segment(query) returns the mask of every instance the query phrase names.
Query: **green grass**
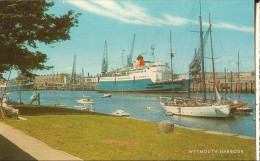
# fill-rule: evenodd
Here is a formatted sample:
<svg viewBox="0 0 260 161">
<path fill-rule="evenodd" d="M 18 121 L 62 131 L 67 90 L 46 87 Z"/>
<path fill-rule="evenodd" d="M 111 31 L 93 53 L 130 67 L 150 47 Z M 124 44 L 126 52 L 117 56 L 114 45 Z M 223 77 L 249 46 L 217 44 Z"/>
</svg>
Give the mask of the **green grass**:
<svg viewBox="0 0 260 161">
<path fill-rule="evenodd" d="M 201 131 L 184 129 L 175 127 L 173 134 L 160 134 L 158 128 L 158 124 L 150 122 L 136 120 L 132 119 L 115 117 L 68 109 L 48 107 L 29 106 L 25 105 L 19 107 L 21 115 L 29 120 L 24 121 L 6 120 L 7 123 L 38 139 L 55 148 L 66 152 L 85 160 L 255 160 L 255 139 L 243 139 L 236 136 L 228 136 L 208 134 Z M 217 150 L 217 153 L 195 153 L 191 154 L 188 150 Z M 221 154 L 219 150 L 243 150 L 243 153 L 237 154 L 232 153 Z"/>
</svg>

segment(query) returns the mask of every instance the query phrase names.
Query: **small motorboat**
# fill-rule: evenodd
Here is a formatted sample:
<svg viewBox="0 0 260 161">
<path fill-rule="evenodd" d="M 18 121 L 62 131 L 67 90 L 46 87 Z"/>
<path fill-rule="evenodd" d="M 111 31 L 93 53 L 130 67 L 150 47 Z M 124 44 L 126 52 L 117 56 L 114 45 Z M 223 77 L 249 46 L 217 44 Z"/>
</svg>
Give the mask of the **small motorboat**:
<svg viewBox="0 0 260 161">
<path fill-rule="evenodd" d="M 90 96 L 87 96 L 83 95 L 81 99 L 75 101 L 77 102 L 77 103 L 85 105 L 92 104 L 94 104 L 94 102 L 91 98 L 90 100 Z"/>
<path fill-rule="evenodd" d="M 148 110 L 151 110 L 153 108 L 149 106 L 145 108 Z"/>
<path fill-rule="evenodd" d="M 75 105 L 74 107 L 78 109 L 79 110 L 87 111 L 91 112 L 95 112 L 96 111 L 92 108 L 80 105 Z"/>
<path fill-rule="evenodd" d="M 90 112 L 95 112 L 94 109 L 90 108 L 82 108 L 82 110 Z"/>
<path fill-rule="evenodd" d="M 102 98 L 107 98 L 113 96 L 110 94 L 104 94 L 104 95 L 100 97 Z"/>
<path fill-rule="evenodd" d="M 117 111 L 112 113 L 112 115 L 117 116 L 129 116 L 130 114 L 126 112 L 125 112 L 122 110 L 117 110 Z"/>
<path fill-rule="evenodd" d="M 66 107 L 66 105 L 62 104 L 59 104 L 55 105 L 55 107 Z"/>
<path fill-rule="evenodd" d="M 253 111 L 253 107 L 247 108 L 249 107 L 240 107 L 236 108 L 234 115 L 235 114 L 241 114 L 248 115 L 252 115 Z"/>
<path fill-rule="evenodd" d="M 78 108 L 84 108 L 86 106 L 80 105 L 76 105 L 73 107 Z"/>
</svg>

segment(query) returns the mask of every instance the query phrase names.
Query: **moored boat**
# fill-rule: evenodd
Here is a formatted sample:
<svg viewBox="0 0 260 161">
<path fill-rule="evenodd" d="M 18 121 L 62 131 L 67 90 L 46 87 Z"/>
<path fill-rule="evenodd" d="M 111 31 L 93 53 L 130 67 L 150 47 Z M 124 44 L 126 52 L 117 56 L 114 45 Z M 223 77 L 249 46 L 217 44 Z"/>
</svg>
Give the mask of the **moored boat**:
<svg viewBox="0 0 260 161">
<path fill-rule="evenodd" d="M 90 107 L 86 107 L 85 105 L 75 105 L 74 107 L 79 110 L 81 110 L 91 112 L 95 112 L 95 110 L 94 109 Z"/>
<path fill-rule="evenodd" d="M 234 113 L 236 109 L 237 108 L 231 107 L 228 105 L 222 105 L 222 104 L 218 102 L 213 104 L 209 103 L 201 102 L 200 100 L 188 99 L 175 98 L 174 101 L 171 100 L 164 103 L 161 102 L 161 106 L 166 110 L 166 115 L 178 115 L 187 116 L 198 117 L 217 118 L 223 118 L 228 117 Z"/>
<path fill-rule="evenodd" d="M 148 110 L 151 110 L 153 108 L 149 106 L 144 109 Z"/>
<path fill-rule="evenodd" d="M 112 113 L 112 115 L 116 116 L 120 116 L 125 117 L 130 115 L 130 114 L 122 110 L 118 110 Z"/>
<path fill-rule="evenodd" d="M 31 102 L 32 101 L 36 99 L 38 94 L 34 91 L 31 97 L 30 98 Z"/>
<path fill-rule="evenodd" d="M 253 107 L 239 107 L 241 108 L 236 108 L 236 110 L 234 114 L 247 115 L 252 115 L 253 113 Z"/>
<path fill-rule="evenodd" d="M 18 85 L 11 81 L 7 82 L 9 83 L 1 84 L 0 87 L 1 90 L 12 91 L 27 90 L 32 90 L 34 86 L 34 83 L 32 82 L 30 82 L 22 84 L 18 84 Z"/>
<path fill-rule="evenodd" d="M 104 95 L 100 97 L 102 98 L 107 98 L 113 96 L 110 94 L 104 94 Z"/>
<path fill-rule="evenodd" d="M 200 100 L 194 99 L 190 99 L 174 98 L 174 92 L 172 92 L 172 98 L 166 102 L 164 102 L 160 101 L 160 105 L 166 110 L 166 114 L 180 115 L 185 116 L 201 117 L 216 118 L 225 118 L 230 116 L 235 112 L 236 108 L 229 105 L 222 104 L 221 101 L 221 97 L 220 97 L 216 88 L 215 81 L 215 75 L 214 60 L 212 46 L 211 28 L 210 17 L 209 20 L 209 28 L 207 33 L 211 34 L 210 35 L 211 45 L 211 52 L 213 72 L 213 80 L 214 98 L 211 103 L 207 102 L 208 98 L 206 96 L 206 88 L 204 66 L 204 57 L 203 53 L 204 51 L 203 44 L 204 46 L 202 35 L 203 35 L 202 28 L 202 23 L 201 14 L 200 17 L 200 41 L 201 45 L 200 49 L 201 59 L 202 74 L 203 90 L 203 98 Z M 172 61 L 173 55 L 172 48 L 171 49 L 171 63 Z M 172 83 L 174 84 L 173 80 L 173 76 L 172 79 Z M 171 35 L 170 37 L 170 43 L 171 41 Z M 171 64 L 171 70 L 172 68 L 172 62 Z M 173 88 L 172 91 L 174 90 Z M 218 102 L 217 100 L 218 97 Z"/>
<path fill-rule="evenodd" d="M 101 77 L 97 86 L 96 90 L 103 92 L 117 92 L 121 91 L 128 92 L 141 92 L 145 93 L 162 92 L 171 92 L 172 84 L 170 80 L 171 76 L 171 71 L 169 70 L 168 63 L 164 62 L 148 62 L 141 66 L 135 65 L 131 68 L 124 68 L 120 70 L 116 71 L 110 71 Z M 189 89 L 189 79 L 181 80 L 176 79 L 174 82 L 174 91 L 177 93 L 187 93 Z"/>
<path fill-rule="evenodd" d="M 94 102 L 91 98 L 90 100 L 90 96 L 86 96 L 83 94 L 82 98 L 75 101 L 77 102 L 77 103 L 85 105 L 92 104 L 94 104 Z"/>
<path fill-rule="evenodd" d="M 244 106 L 248 104 L 252 104 L 253 103 L 246 102 L 241 100 L 240 95 L 240 79 L 239 64 L 239 51 L 238 54 L 238 100 L 231 100 L 231 97 L 228 98 L 229 105 L 232 107 L 236 107 L 236 110 L 234 114 L 243 115 L 249 115 L 247 114 L 251 115 L 253 112 L 253 108 L 246 107 Z"/>
</svg>

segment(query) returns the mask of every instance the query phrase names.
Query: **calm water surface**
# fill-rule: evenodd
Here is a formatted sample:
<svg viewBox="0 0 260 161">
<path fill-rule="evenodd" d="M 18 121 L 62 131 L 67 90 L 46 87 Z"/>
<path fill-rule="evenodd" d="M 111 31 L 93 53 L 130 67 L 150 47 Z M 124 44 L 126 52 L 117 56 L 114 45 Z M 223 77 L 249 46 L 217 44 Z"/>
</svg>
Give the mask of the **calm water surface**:
<svg viewBox="0 0 260 161">
<path fill-rule="evenodd" d="M 165 96 L 170 97 L 170 94 L 146 94 L 124 93 L 112 93 L 112 98 L 100 98 L 105 93 L 101 93 L 93 91 L 60 91 L 59 96 L 60 104 L 65 104 L 67 108 L 75 109 L 74 105 L 77 105 L 76 100 L 82 97 L 82 94 L 89 96 L 95 101 L 93 107 L 97 113 L 98 112 L 107 114 L 111 114 L 115 111 L 120 109 L 130 113 L 130 117 L 140 119 L 159 122 L 165 120 L 169 120 L 179 125 L 195 128 L 205 129 L 210 130 L 222 132 L 229 133 L 237 134 L 246 136 L 255 137 L 255 130 L 256 124 L 254 120 L 255 116 L 255 94 L 241 94 L 241 99 L 245 101 L 254 103 L 247 106 L 254 108 L 253 115 L 241 116 L 237 115 L 227 118 L 223 119 L 203 118 L 199 118 L 180 116 L 165 116 L 165 110 L 160 106 L 159 101 L 160 101 L 159 96 Z M 36 91 L 40 93 L 40 100 L 42 105 L 51 105 L 58 104 L 58 92 L 56 91 L 46 90 L 48 91 Z M 32 91 L 22 91 L 22 101 L 26 104 L 30 104 L 30 98 L 33 93 Z M 14 101 L 18 100 L 19 96 L 18 92 L 14 92 L 8 97 Z M 227 97 L 230 97 L 235 100 L 239 97 L 235 94 L 227 94 Z M 175 95 L 178 97 L 187 98 L 187 94 L 182 94 L 180 95 Z M 145 110 L 149 106 L 153 108 L 150 110 Z M 224 93 L 220 95 L 224 97 Z M 213 94 L 208 94 L 211 96 Z"/>
</svg>

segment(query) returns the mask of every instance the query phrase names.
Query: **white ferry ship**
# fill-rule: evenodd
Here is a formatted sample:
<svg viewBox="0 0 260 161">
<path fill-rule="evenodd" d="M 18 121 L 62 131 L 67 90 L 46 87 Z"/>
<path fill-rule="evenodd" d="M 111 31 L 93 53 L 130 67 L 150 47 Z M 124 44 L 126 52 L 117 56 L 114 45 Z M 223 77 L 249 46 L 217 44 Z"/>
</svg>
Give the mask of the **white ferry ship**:
<svg viewBox="0 0 260 161">
<path fill-rule="evenodd" d="M 102 74 L 102 75 L 99 79 L 99 83 L 95 89 L 102 92 L 118 92 L 122 91 L 127 92 L 146 92 L 150 93 L 155 92 L 171 92 L 173 83 L 174 92 L 179 93 L 187 93 L 189 89 L 189 79 L 174 79 L 174 82 L 171 81 L 172 74 L 168 63 L 160 61 L 154 62 L 144 61 L 142 56 L 140 54 L 130 67 L 129 66 L 116 70 L 108 71 Z"/>
</svg>

